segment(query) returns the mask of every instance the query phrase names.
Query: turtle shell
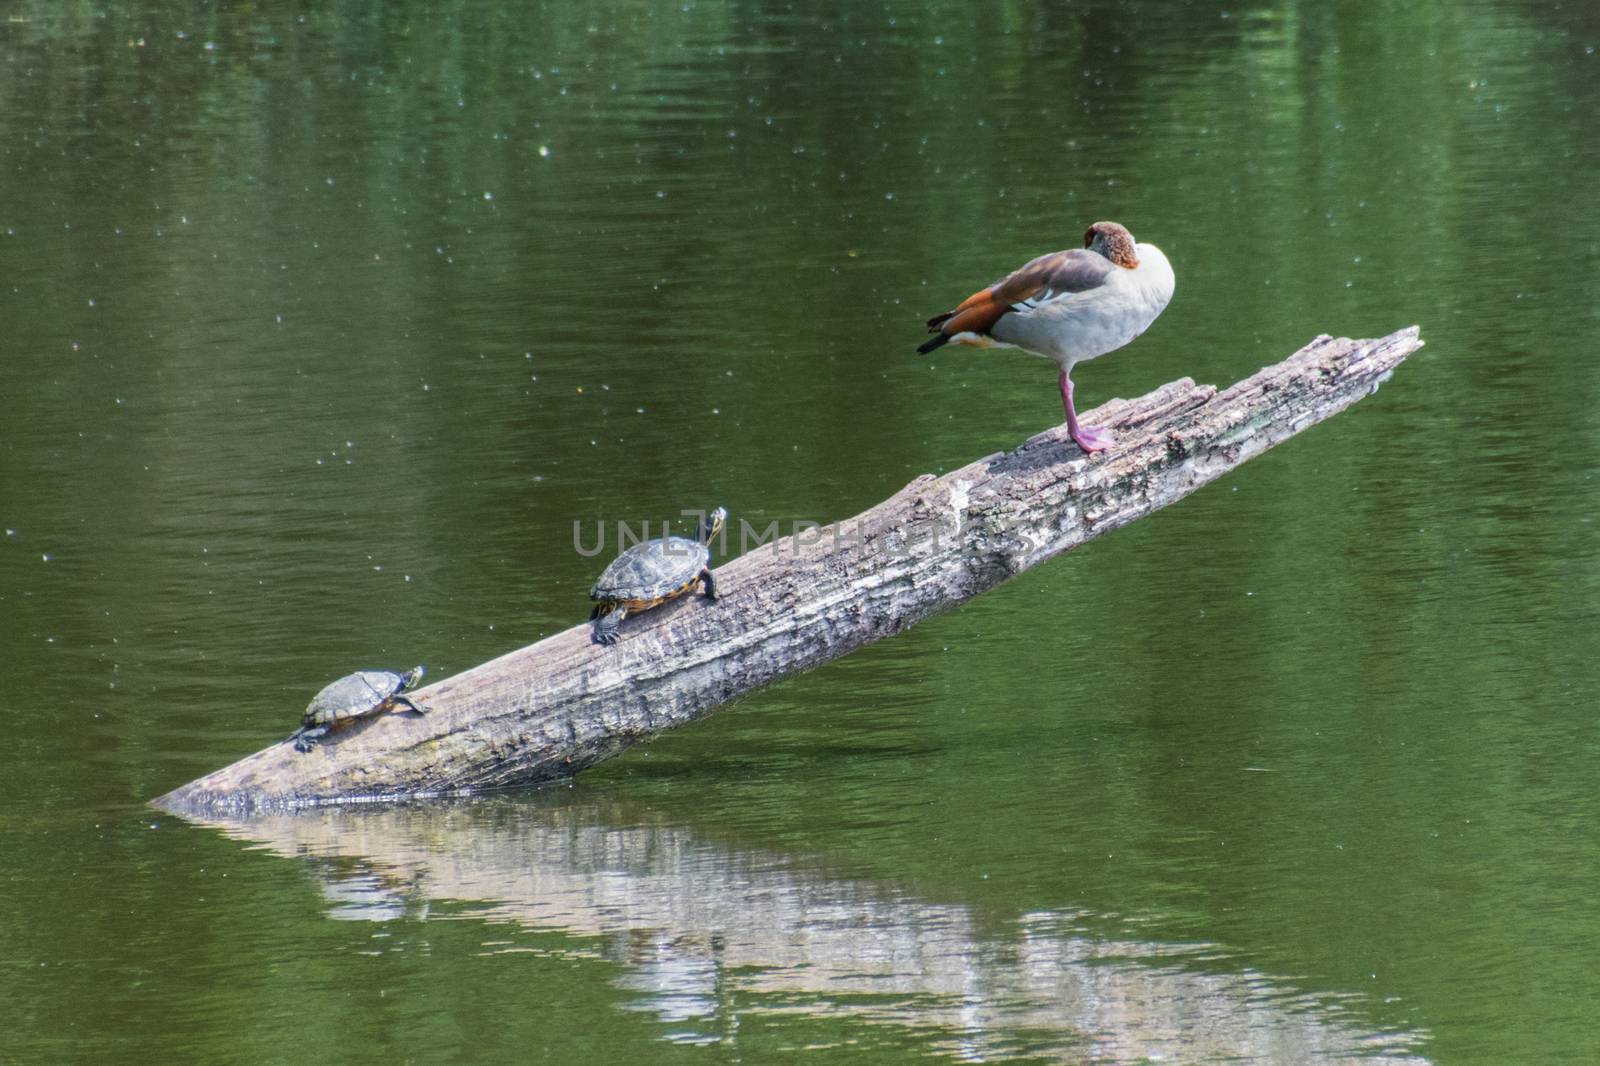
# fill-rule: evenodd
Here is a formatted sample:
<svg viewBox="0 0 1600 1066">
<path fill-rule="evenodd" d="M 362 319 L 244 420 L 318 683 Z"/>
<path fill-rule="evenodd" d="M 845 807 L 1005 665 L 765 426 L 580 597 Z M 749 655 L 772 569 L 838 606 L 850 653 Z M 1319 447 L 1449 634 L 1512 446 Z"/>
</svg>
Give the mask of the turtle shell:
<svg viewBox="0 0 1600 1066">
<path fill-rule="evenodd" d="M 649 541 L 632 547 L 615 558 L 597 580 L 590 593 L 591 600 L 607 602 L 660 600 L 680 591 L 700 573 L 710 560 L 710 547 L 695 540 L 673 536 Z"/>
<path fill-rule="evenodd" d="M 396 695 L 404 689 L 406 681 L 401 675 L 386 671 L 367 670 L 352 673 L 327 685 L 312 699 L 303 717 L 303 725 L 308 726 L 326 725 L 344 720 L 362 717 L 384 709 Z"/>
</svg>

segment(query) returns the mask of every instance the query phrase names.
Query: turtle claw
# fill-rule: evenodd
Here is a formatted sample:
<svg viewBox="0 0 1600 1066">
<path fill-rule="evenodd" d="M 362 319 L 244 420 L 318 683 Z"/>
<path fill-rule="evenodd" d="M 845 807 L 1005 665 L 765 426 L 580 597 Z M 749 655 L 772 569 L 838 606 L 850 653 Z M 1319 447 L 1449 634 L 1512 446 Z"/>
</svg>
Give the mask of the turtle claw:
<svg viewBox="0 0 1600 1066">
<path fill-rule="evenodd" d="M 308 753 L 320 743 L 320 737 L 326 730 L 319 730 L 313 731 L 303 730 L 290 738 L 296 750 L 302 753 Z"/>
<path fill-rule="evenodd" d="M 620 638 L 620 624 L 627 611 L 619 606 L 607 612 L 595 621 L 592 632 L 593 640 L 604 646 L 610 646 L 616 644 Z"/>
</svg>

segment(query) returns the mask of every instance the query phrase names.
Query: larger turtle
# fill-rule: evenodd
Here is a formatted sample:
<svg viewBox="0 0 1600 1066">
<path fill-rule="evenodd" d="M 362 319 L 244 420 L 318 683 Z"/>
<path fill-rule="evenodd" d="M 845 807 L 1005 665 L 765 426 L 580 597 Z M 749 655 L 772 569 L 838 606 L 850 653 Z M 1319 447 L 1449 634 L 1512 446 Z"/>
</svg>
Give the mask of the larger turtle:
<svg viewBox="0 0 1600 1066">
<path fill-rule="evenodd" d="M 589 618 L 593 623 L 593 639 L 604 646 L 618 642 L 620 623 L 630 614 L 649 609 L 703 586 L 706 598 L 715 601 L 717 597 L 710 565 L 711 543 L 720 532 L 727 518 L 725 509 L 718 507 L 706 516 L 695 540 L 674 536 L 653 539 L 631 547 L 610 563 L 591 589 L 590 596 L 597 603 Z"/>
<path fill-rule="evenodd" d="M 300 729 L 289 738 L 297 750 L 308 753 L 329 732 L 347 725 L 353 720 L 390 711 L 402 706 L 419 713 L 425 713 L 426 708 L 403 694 L 406 690 L 416 687 L 425 674 L 425 666 L 419 665 L 403 675 L 388 671 L 364 670 L 347 675 L 327 685 L 312 700 L 305 711 Z"/>
</svg>

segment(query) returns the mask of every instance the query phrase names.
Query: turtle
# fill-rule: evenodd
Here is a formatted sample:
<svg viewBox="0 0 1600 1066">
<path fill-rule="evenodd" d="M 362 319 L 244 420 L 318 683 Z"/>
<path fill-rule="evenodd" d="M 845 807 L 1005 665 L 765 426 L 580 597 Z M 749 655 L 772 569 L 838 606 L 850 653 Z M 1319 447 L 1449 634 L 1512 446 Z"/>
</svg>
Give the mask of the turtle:
<svg viewBox="0 0 1600 1066">
<path fill-rule="evenodd" d="M 403 675 L 384 670 L 362 670 L 345 676 L 327 685 L 312 699 L 303 716 L 301 728 L 289 738 L 298 751 L 308 752 L 319 743 L 320 738 L 356 719 L 378 714 L 403 706 L 419 713 L 425 713 L 426 708 L 402 694 L 407 690 L 415 687 L 425 675 L 425 666 L 419 665 Z"/>
<path fill-rule="evenodd" d="M 618 642 L 620 624 L 627 615 L 652 608 L 693 590 L 703 584 L 706 599 L 717 600 L 715 584 L 709 565 L 711 554 L 710 545 L 721 530 L 727 518 L 727 511 L 719 506 L 706 516 L 695 540 L 674 536 L 652 539 L 629 548 L 610 563 L 591 589 L 590 598 L 597 602 L 589 618 L 593 625 L 592 637 L 598 644 L 609 645 Z"/>
</svg>

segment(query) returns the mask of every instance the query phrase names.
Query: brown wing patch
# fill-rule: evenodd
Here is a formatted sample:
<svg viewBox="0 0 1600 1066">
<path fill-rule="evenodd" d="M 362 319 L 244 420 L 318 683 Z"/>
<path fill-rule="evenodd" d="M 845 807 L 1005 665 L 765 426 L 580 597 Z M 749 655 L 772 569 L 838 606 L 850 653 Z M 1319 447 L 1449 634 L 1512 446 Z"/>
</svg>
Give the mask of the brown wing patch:
<svg viewBox="0 0 1600 1066">
<path fill-rule="evenodd" d="M 1009 308 L 1009 302 L 997 299 L 993 287 L 978 291 L 964 301 L 955 309 L 929 322 L 930 330 L 937 331 L 949 336 L 965 332 L 987 332 Z"/>
<path fill-rule="evenodd" d="M 1017 304 L 1085 291 L 1099 286 L 1114 267 L 1103 255 L 1082 249 L 1074 249 L 1040 256 L 985 289 L 973 294 L 952 310 L 928 320 L 928 330 L 950 336 L 965 332 L 986 333 Z"/>
<path fill-rule="evenodd" d="M 1103 255 L 1084 249 L 1072 249 L 1039 257 L 996 284 L 997 295 L 1009 304 L 1082 292 L 1099 287 L 1114 267 Z"/>
</svg>

